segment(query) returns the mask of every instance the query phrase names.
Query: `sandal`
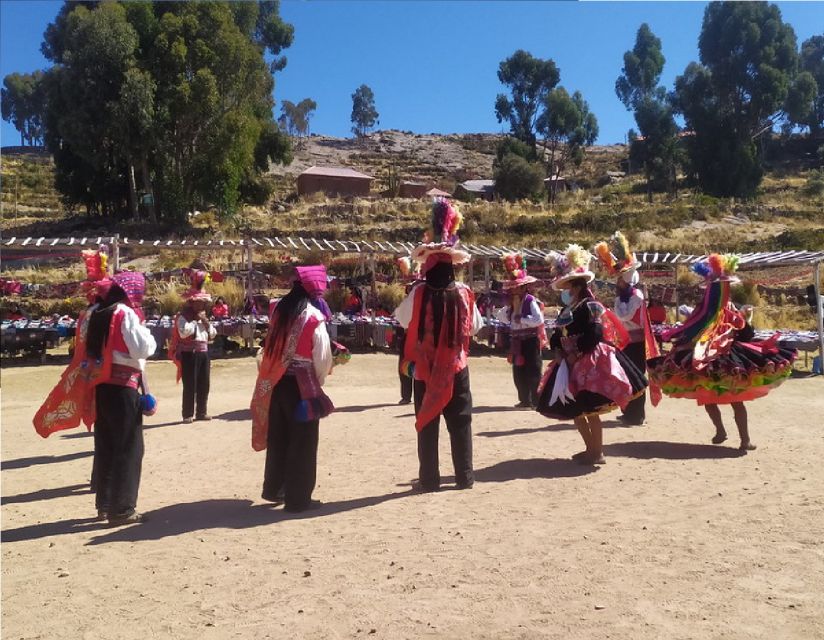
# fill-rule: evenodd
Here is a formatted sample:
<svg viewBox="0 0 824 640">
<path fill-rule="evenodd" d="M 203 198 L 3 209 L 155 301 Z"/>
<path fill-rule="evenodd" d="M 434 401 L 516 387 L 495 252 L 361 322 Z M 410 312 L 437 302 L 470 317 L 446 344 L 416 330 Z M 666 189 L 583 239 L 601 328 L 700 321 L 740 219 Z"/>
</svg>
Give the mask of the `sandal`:
<svg viewBox="0 0 824 640">
<path fill-rule="evenodd" d="M 144 515 L 133 510 L 130 514 L 114 515 L 110 514 L 108 517 L 108 524 L 112 526 L 118 526 L 128 524 L 141 523 L 146 521 Z"/>
</svg>

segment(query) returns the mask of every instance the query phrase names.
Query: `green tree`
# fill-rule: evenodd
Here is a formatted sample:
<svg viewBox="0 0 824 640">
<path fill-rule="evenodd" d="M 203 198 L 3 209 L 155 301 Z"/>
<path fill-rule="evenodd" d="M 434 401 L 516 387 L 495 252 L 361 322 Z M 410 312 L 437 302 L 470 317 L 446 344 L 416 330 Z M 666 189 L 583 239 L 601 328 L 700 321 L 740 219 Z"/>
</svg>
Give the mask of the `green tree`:
<svg viewBox="0 0 824 640">
<path fill-rule="evenodd" d="M 309 131 L 309 123 L 312 116 L 317 107 L 316 101 L 307 98 L 296 104 L 287 100 L 281 101 L 281 115 L 278 121 L 290 136 L 301 138 L 308 135 Z"/>
<path fill-rule="evenodd" d="M 592 145 L 598 136 L 598 126 L 596 117 L 590 112 L 588 103 L 584 99 L 580 92 L 576 91 L 571 97 L 563 87 L 557 87 L 549 92 L 544 101 L 544 109 L 535 126 L 544 139 L 543 152 L 542 156 L 547 164 L 547 174 L 552 177 L 559 177 L 569 163 L 578 166 L 582 163 L 585 148 Z M 557 182 L 551 181 L 550 200 L 555 200 Z"/>
<path fill-rule="evenodd" d="M 811 134 L 815 136 L 824 129 L 824 35 L 816 35 L 803 42 L 801 47 L 800 60 L 800 72 L 789 89 L 786 109 L 790 122 L 798 126 L 809 128 Z"/>
<path fill-rule="evenodd" d="M 499 64 L 498 75 L 499 81 L 509 88 L 510 96 L 498 93 L 495 104 L 495 111 L 498 122 L 509 122 L 512 135 L 529 145 L 534 146 L 536 141 L 536 127 L 542 105 L 547 95 L 560 81 L 560 72 L 553 60 L 542 60 L 523 50 L 519 50 Z"/>
<path fill-rule="evenodd" d="M 507 155 L 512 154 L 519 156 L 530 162 L 537 161 L 537 154 L 534 146 L 530 146 L 518 139 L 510 136 L 505 136 L 498 144 L 496 148 L 496 161 L 499 162 Z"/>
<path fill-rule="evenodd" d="M 351 116 L 352 127 L 352 131 L 357 137 L 362 137 L 379 122 L 379 115 L 376 109 L 374 94 L 371 88 L 364 84 L 355 90 L 351 97 L 353 104 Z"/>
<path fill-rule="evenodd" d="M 277 129 L 273 115 L 273 71 L 286 64 L 281 52 L 292 43 L 293 29 L 279 18 L 277 2 L 216 2 L 186 3 L 160 2 L 66 2 L 44 35 L 43 52 L 55 65 L 48 73 L 47 145 L 54 154 L 57 173 L 56 182 L 69 205 L 84 204 L 90 212 L 113 213 L 127 208 L 137 215 L 138 174 L 142 191 L 157 205 L 160 217 L 181 221 L 195 207 L 217 206 L 219 213 L 230 216 L 270 162 L 291 161 L 288 137 Z M 265 54 L 275 57 L 273 64 L 266 63 Z"/>
<path fill-rule="evenodd" d="M 0 97 L 2 104 L 2 118 L 12 124 L 19 131 L 21 138 L 21 145 L 41 144 L 44 136 L 43 123 L 46 104 L 42 70 L 27 74 L 14 73 L 7 75 L 4 79 Z"/>
<path fill-rule="evenodd" d="M 530 162 L 523 157 L 514 153 L 507 153 L 501 160 L 494 163 L 495 190 L 503 198 L 509 201 L 515 201 L 521 199 L 538 197 L 543 191 L 543 171 L 541 165 L 536 162 Z"/>
<path fill-rule="evenodd" d="M 651 203 L 653 188 L 674 190 L 676 182 L 677 153 L 677 127 L 664 88 L 658 85 L 665 62 L 661 42 L 645 22 L 639 27 L 633 49 L 624 53 L 624 67 L 615 84 L 616 93 L 627 109 L 633 111 L 640 135 L 630 140 L 630 160 L 643 166 L 647 184 L 648 199 Z"/>
<path fill-rule="evenodd" d="M 761 163 L 756 142 L 760 136 L 772 130 L 785 102 L 798 65 L 796 38 L 792 28 L 783 22 L 777 6 L 764 3 L 727 3 L 713 2 L 707 6 L 699 39 L 700 64 L 690 63 L 682 76 L 677 77 L 673 103 L 684 116 L 688 128 L 695 133 L 687 147 L 701 187 L 713 195 L 750 197 L 754 194 L 762 175 Z"/>
</svg>

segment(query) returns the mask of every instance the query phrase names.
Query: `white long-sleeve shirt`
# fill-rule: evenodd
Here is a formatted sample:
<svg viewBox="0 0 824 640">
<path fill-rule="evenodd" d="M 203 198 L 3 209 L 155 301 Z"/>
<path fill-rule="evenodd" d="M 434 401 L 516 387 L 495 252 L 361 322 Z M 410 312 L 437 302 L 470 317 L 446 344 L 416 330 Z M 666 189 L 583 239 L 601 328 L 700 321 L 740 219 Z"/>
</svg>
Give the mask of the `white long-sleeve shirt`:
<svg viewBox="0 0 824 640">
<path fill-rule="evenodd" d="M 183 315 L 179 315 L 177 319 L 177 328 L 180 338 L 185 338 L 194 337 L 195 341 L 208 343 L 214 339 L 216 335 L 216 331 L 212 324 L 208 323 L 208 328 L 204 328 L 203 324 L 197 319 L 187 322 Z"/>
<path fill-rule="evenodd" d="M 644 297 L 642 292 L 638 289 L 634 289 L 631 296 L 627 302 L 621 301 L 620 297 L 616 295 L 614 306 L 614 311 L 625 327 L 629 331 L 638 330 L 642 330 L 644 326 L 640 323 L 641 317 L 636 313 L 644 306 Z"/>
<path fill-rule="evenodd" d="M 516 317 L 514 313 L 510 314 L 511 308 L 509 305 L 501 309 L 496 312 L 496 319 L 503 323 L 509 323 L 512 331 L 515 331 L 538 327 L 544 324 L 544 316 L 537 301 L 534 296 L 529 306 L 529 314 Z"/>
<path fill-rule="evenodd" d="M 331 349 L 331 343 L 323 314 L 311 304 L 307 304 L 307 314 L 311 317 L 318 319 L 320 321 L 314 332 L 312 340 L 312 361 L 318 381 L 321 385 L 324 384 L 326 378 L 331 371 L 333 366 L 333 357 Z M 296 354 L 294 358 L 300 360 L 307 360 Z"/>
<path fill-rule="evenodd" d="M 424 284 L 417 284 L 398 306 L 395 310 L 394 316 L 405 330 L 408 327 L 413 317 L 415 292 L 419 286 L 427 286 Z M 478 310 L 476 305 L 472 304 L 472 309 L 473 317 L 471 335 L 476 335 L 484 325 L 484 321 L 482 316 Z M 457 286 L 466 286 L 460 284 Z"/>
<path fill-rule="evenodd" d="M 123 319 L 121 326 L 121 334 L 129 353 L 125 354 L 115 350 L 113 354 L 113 362 L 122 365 L 141 370 L 145 370 L 145 360 L 156 352 L 156 342 L 150 331 L 142 324 L 135 311 L 127 305 L 121 303 L 116 306 L 115 312 L 123 312 Z M 88 329 L 88 321 L 91 317 L 92 312 L 98 308 L 96 306 L 89 309 L 86 315 L 86 320 L 81 328 L 84 339 L 87 335 Z"/>
</svg>

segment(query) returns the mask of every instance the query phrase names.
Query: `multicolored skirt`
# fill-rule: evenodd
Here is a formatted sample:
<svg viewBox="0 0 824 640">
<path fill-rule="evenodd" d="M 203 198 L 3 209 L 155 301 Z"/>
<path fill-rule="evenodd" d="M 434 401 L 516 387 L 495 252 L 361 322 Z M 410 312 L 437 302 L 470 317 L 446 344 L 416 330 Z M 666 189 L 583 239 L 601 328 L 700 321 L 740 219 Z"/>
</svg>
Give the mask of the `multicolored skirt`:
<svg viewBox="0 0 824 640">
<path fill-rule="evenodd" d="M 796 350 L 780 346 L 776 336 L 767 340 L 744 342 L 734 341 L 728 353 L 718 357 L 700 370 L 693 368 L 693 349 L 674 350 L 663 357 L 648 362 L 648 373 L 651 382 L 659 387 L 663 394 L 675 398 L 687 398 L 696 400 L 699 405 L 712 404 L 725 404 L 752 400 L 765 396 L 791 375 L 793 362 L 797 356 Z"/>
<path fill-rule="evenodd" d="M 643 393 L 648 384 L 644 374 L 619 350 L 607 343 L 600 343 L 592 352 L 585 354 L 569 368 L 563 360 L 553 361 L 546 370 L 540 384 L 537 411 L 547 417 L 563 420 L 590 415 L 597 415 L 619 409 L 624 409 L 629 402 Z M 559 393 L 559 386 L 564 387 L 564 391 Z"/>
</svg>

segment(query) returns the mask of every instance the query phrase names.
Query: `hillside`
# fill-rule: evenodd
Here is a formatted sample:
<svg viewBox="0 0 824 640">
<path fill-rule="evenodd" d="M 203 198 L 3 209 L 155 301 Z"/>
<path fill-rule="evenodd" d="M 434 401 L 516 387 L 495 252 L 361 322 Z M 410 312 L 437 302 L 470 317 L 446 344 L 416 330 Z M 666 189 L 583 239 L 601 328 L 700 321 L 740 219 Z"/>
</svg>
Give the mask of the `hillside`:
<svg viewBox="0 0 824 640">
<path fill-rule="evenodd" d="M 219 224 L 210 212 L 196 218 L 188 228 L 154 226 L 65 214 L 51 183 L 51 161 L 40 154 L 5 148 L 3 155 L 2 229 L 5 235 L 31 236 L 116 231 L 136 238 L 181 235 L 196 237 L 258 233 L 272 235 L 296 234 L 332 238 L 378 238 L 416 240 L 427 223 L 428 204 L 422 200 L 380 198 L 376 195 L 389 186 L 390 170 L 398 179 L 419 181 L 451 191 L 456 183 L 471 178 L 491 178 L 495 147 L 501 136 L 489 134 L 443 135 L 380 131 L 360 140 L 313 135 L 297 142 L 293 164 L 271 168 L 270 176 L 276 187 L 272 200 L 265 207 L 246 207 L 231 223 Z M 809 171 L 786 163 L 765 177 L 758 197 L 747 202 L 715 198 L 684 189 L 675 197 L 656 193 L 653 203 L 647 203 L 641 176 L 614 177 L 624 164 L 627 149 L 622 145 L 589 148 L 582 166 L 568 173 L 583 189 L 561 194 L 557 203 L 464 203 L 462 207 L 466 220 L 461 236 L 468 241 L 544 247 L 575 241 L 588 245 L 620 228 L 627 232 L 637 247 L 697 253 L 712 250 L 758 250 L 824 247 L 824 197 L 805 192 Z M 348 166 L 376 177 L 371 198 L 327 198 L 320 195 L 298 198 L 295 194 L 295 177 L 311 165 Z M 16 189 L 16 216 L 12 214 Z"/>
</svg>

